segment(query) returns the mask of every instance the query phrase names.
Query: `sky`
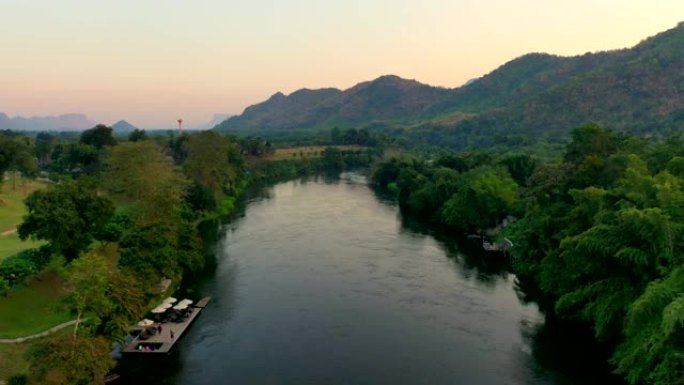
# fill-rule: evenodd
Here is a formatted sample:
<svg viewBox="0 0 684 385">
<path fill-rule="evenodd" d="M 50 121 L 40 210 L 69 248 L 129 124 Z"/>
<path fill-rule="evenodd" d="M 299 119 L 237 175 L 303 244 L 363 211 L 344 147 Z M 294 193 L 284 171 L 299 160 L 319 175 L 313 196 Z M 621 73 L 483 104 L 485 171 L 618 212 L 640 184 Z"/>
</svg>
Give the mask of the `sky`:
<svg viewBox="0 0 684 385">
<path fill-rule="evenodd" d="M 433 85 L 452 88 L 488 73 L 508 61 L 530 52 L 572 55 L 630 47 L 648 37 L 676 26 L 684 17 L 683 0 L 339 0 L 193 0 L 0 0 L 0 111 L 12 116 L 43 116 L 77 112 L 86 114 L 91 120 L 107 124 L 123 119 L 141 128 L 171 128 L 180 117 L 188 128 L 208 122 L 214 113 L 241 113 L 247 106 L 263 101 L 278 91 L 288 94 L 300 88 L 336 87 L 342 89 L 389 73 Z"/>
</svg>

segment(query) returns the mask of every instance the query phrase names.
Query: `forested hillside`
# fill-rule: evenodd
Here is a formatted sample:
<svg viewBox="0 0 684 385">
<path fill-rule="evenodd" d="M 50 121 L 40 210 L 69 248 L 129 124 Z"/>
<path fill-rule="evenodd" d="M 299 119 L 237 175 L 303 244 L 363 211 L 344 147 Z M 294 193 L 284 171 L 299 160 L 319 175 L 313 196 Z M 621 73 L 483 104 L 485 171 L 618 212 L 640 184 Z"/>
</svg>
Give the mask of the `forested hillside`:
<svg viewBox="0 0 684 385">
<path fill-rule="evenodd" d="M 659 135 L 684 126 L 684 34 L 684 23 L 677 27 L 645 40 L 631 49 L 593 53 L 572 57 L 563 57 L 538 53 L 525 55 L 509 62 L 487 75 L 459 88 L 449 89 L 434 87 L 394 76 L 384 76 L 372 81 L 361 83 L 345 91 L 334 89 L 300 90 L 288 96 L 278 93 L 265 102 L 247 108 L 242 115 L 230 118 L 215 128 L 221 131 L 265 134 L 288 130 L 326 130 L 334 127 L 384 130 L 420 143 L 447 145 L 459 149 L 470 145 L 489 146 L 502 142 L 534 143 L 539 140 L 566 141 L 571 129 L 587 122 L 594 122 L 621 131 Z"/>
<path fill-rule="evenodd" d="M 229 131 L 259 130 L 267 132 L 273 130 L 330 128 L 335 126 L 346 127 L 362 126 L 374 121 L 399 121 L 419 116 L 448 95 L 448 90 L 425 85 L 413 80 L 407 80 L 394 76 L 384 76 L 375 80 L 361 83 L 345 91 L 332 88 L 313 90 L 303 89 L 286 96 L 278 92 L 264 102 L 247 108 L 242 115 L 232 117 L 217 126 L 218 130 Z"/>
</svg>

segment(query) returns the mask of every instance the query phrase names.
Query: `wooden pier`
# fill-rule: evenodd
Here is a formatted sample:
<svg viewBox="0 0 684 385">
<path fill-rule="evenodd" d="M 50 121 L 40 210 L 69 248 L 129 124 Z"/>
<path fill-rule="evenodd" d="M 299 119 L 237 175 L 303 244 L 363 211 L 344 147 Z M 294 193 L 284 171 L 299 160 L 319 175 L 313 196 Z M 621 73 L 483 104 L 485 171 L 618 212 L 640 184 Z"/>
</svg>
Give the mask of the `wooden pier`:
<svg viewBox="0 0 684 385">
<path fill-rule="evenodd" d="M 132 341 L 124 348 L 123 352 L 129 354 L 168 354 L 177 341 L 181 338 L 187 329 L 198 316 L 202 310 L 206 307 L 211 298 L 209 297 L 204 297 L 194 305 L 189 307 L 193 309 L 188 316 L 179 322 L 165 322 L 161 323 L 161 333 L 157 333 L 144 339 L 140 339 L 140 334 L 136 335 Z M 156 327 L 160 323 L 155 323 L 150 327 Z M 140 330 L 145 329 L 141 327 Z"/>
</svg>

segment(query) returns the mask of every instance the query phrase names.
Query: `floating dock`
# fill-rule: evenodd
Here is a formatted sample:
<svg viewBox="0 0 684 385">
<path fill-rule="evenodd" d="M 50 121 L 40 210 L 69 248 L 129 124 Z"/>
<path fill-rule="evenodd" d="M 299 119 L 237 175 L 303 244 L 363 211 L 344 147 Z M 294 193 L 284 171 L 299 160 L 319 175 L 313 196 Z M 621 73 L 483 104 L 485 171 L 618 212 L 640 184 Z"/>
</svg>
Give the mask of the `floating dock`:
<svg viewBox="0 0 684 385">
<path fill-rule="evenodd" d="M 206 307 L 211 298 L 209 297 L 204 297 L 194 305 L 190 306 L 192 308 L 192 312 L 180 322 L 164 322 L 160 324 L 162 328 L 161 333 L 157 333 L 145 339 L 140 339 L 140 334 L 136 335 L 132 341 L 123 349 L 123 353 L 130 354 L 168 354 L 175 344 L 183 335 L 187 329 L 198 316 L 202 310 Z M 157 323 L 152 326 L 160 325 Z"/>
</svg>

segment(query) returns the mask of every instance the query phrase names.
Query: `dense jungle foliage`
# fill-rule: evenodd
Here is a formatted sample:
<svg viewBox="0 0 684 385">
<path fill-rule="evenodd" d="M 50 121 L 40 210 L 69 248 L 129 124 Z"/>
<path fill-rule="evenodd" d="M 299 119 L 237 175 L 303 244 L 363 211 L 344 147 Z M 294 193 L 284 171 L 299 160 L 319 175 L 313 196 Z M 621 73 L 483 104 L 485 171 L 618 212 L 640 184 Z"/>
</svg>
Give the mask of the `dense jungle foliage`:
<svg viewBox="0 0 684 385">
<path fill-rule="evenodd" d="M 611 363 L 632 384 L 684 384 L 684 139 L 680 133 L 660 142 L 615 132 L 594 125 L 576 128 L 560 162 L 542 162 L 529 155 L 498 155 L 477 151 L 425 160 L 408 157 L 393 159 L 380 165 L 374 173 L 374 184 L 395 193 L 403 208 L 434 222 L 467 233 L 479 232 L 496 227 L 517 217 L 516 221 L 503 229 L 503 234 L 513 242 L 512 264 L 520 282 L 535 285 L 541 293 L 540 303 L 552 304 L 545 310 L 554 316 L 582 321 L 592 328 L 596 338 L 614 347 Z"/>
</svg>

